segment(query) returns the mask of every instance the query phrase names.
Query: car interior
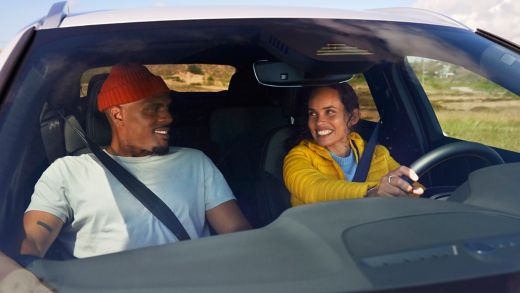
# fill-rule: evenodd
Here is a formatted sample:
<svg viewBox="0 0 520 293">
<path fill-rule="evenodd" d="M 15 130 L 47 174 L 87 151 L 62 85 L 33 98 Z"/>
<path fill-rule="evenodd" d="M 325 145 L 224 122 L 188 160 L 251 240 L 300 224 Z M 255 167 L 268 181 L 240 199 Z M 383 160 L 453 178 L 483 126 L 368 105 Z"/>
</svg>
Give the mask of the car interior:
<svg viewBox="0 0 520 293">
<path fill-rule="evenodd" d="M 43 170 L 56 159 L 63 156 L 81 154 L 89 151 L 72 126 L 79 128 L 100 146 L 109 145 L 110 131 L 105 116 L 96 110 L 96 97 L 107 74 L 98 74 L 89 79 L 86 97 L 79 97 L 79 76 L 92 67 L 109 66 L 119 62 L 136 62 L 144 64 L 185 64 L 198 63 L 231 65 L 236 69 L 227 89 L 219 92 L 171 92 L 172 103 L 171 112 L 174 119 L 170 144 L 200 149 L 217 165 L 233 190 L 243 211 L 254 227 L 262 227 L 270 223 L 289 207 L 289 197 L 284 185 L 281 172 L 284 156 L 306 124 L 305 101 L 308 85 L 344 82 L 345 76 L 361 75 L 365 78 L 382 122 L 378 142 L 387 147 L 395 159 L 402 164 L 409 165 L 427 151 L 455 140 L 444 136 L 429 119 L 431 113 L 424 112 L 431 105 L 424 105 L 424 94 L 418 91 L 403 59 L 379 40 L 363 36 L 358 26 L 345 26 L 346 32 L 338 35 L 329 22 L 314 24 L 304 20 L 298 21 L 302 28 L 294 30 L 291 23 L 281 20 L 240 27 L 240 19 L 229 23 L 216 21 L 202 26 L 179 22 L 174 30 L 161 22 L 144 25 L 137 34 L 131 25 L 112 25 L 106 34 L 91 34 L 87 26 L 58 32 L 65 42 L 54 42 L 54 31 L 44 31 L 35 39 L 35 48 L 40 47 L 33 58 L 26 61 L 30 78 L 45 80 L 49 84 L 39 84 L 42 99 L 34 106 L 38 127 L 29 161 L 37 161 L 30 168 L 30 176 L 19 192 L 25 199 L 24 203 L 17 202 L 13 218 L 20 218 L 32 192 L 32 187 Z M 480 159 L 469 156 L 451 160 L 431 170 L 420 181 L 425 187 L 433 187 L 431 193 L 450 193 L 465 180 L 468 173 L 487 164 Z M 333 41 L 340 41 L 366 48 L 375 52 L 358 49 L 347 56 L 333 56 L 332 62 L 323 60 L 323 56 L 315 56 L 312 50 Z M 280 74 L 278 67 L 263 67 L 264 73 L 254 65 L 267 60 L 285 64 L 298 78 L 285 84 L 269 83 L 269 79 Z M 362 120 L 355 129 L 367 140 L 377 121 Z M 309 46 L 303 46 L 310 33 L 316 40 Z M 104 46 L 123 49 L 111 51 L 103 50 Z M 198 29 L 198 35 L 191 35 L 193 27 Z M 496 150 L 507 157 L 507 150 Z M 137 45 L 122 47 L 121 43 Z M 377 29 L 365 23 L 367 29 Z M 67 66 L 58 66 L 65 61 Z"/>
<path fill-rule="evenodd" d="M 413 200 L 381 198 L 333 202 L 290 208 L 288 192 L 283 183 L 282 169 L 284 156 L 306 128 L 306 98 L 310 86 L 344 82 L 355 76 L 362 76 L 366 82 L 379 118 L 361 120 L 355 128 L 366 141 L 380 119 L 379 143 L 388 148 L 392 156 L 403 165 L 410 165 L 436 149 L 462 140 L 444 135 L 426 94 L 405 60 L 406 56 L 423 56 L 460 63 L 471 69 L 489 66 L 496 57 L 479 58 L 492 44 L 475 43 L 469 55 L 443 54 L 429 48 L 456 49 L 464 45 L 458 29 L 401 23 L 319 19 L 271 19 L 186 21 L 106 25 L 102 29 L 87 26 L 39 31 L 18 67 L 18 77 L 13 80 L 2 110 L 3 127 L 9 130 L 0 156 L 12 173 L 0 176 L 5 202 L 0 211 L 5 220 L 0 226 L 0 236 L 8 235 L 12 241 L 1 243 L 2 249 L 14 255 L 22 232 L 21 220 L 36 181 L 51 163 L 61 157 L 89 152 L 77 129 L 100 146 L 108 146 L 111 134 L 105 116 L 97 111 L 97 97 L 107 73 L 94 74 L 88 81 L 86 95 L 81 95 L 81 76 L 93 68 L 109 67 L 120 62 L 134 62 L 148 65 L 207 64 L 227 65 L 235 68 L 227 89 L 215 92 L 188 92 L 171 90 L 173 121 L 169 145 L 195 148 L 204 152 L 222 172 L 235 195 L 242 211 L 255 229 L 243 239 L 239 233 L 208 238 L 192 246 L 185 242 L 109 255 L 98 258 L 65 262 L 37 262 L 33 269 L 60 286 L 79 286 L 90 282 L 107 286 L 118 285 L 135 290 L 172 283 L 187 288 L 224 284 L 215 290 L 225 292 L 239 283 L 241 291 L 269 291 L 269 286 L 294 284 L 311 291 L 344 291 L 345 276 L 349 277 L 349 289 L 392 288 L 407 283 L 398 277 L 407 274 L 415 284 L 449 280 L 455 274 L 461 279 L 489 273 L 495 268 L 483 263 L 510 258 L 509 254 L 483 255 L 483 244 L 506 249 L 520 247 L 517 232 L 520 204 L 515 200 L 516 188 L 513 183 L 520 166 L 518 152 L 497 148 L 489 148 L 509 164 L 480 169 L 493 163 L 473 150 L 430 167 L 419 181 L 427 188 L 427 197 L 440 195 L 444 200 Z M 487 77 L 519 93 L 518 83 L 508 83 L 509 76 L 485 73 Z M 144 278 L 127 278 L 143 267 L 153 267 Z M 497 266 L 503 273 L 518 265 L 505 262 Z M 421 42 L 425 47 L 409 48 L 406 42 Z M 51 249 L 47 258 L 61 258 Z M 213 247 L 219 247 L 219 255 L 213 254 Z M 462 254 L 456 247 L 466 247 Z"/>
</svg>

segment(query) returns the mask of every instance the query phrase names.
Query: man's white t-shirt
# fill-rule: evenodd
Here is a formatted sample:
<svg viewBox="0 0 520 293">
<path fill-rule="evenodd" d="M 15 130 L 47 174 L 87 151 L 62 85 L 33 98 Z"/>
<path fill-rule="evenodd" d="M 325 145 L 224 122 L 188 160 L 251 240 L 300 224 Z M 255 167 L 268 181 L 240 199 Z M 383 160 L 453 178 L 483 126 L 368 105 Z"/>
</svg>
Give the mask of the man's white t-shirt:
<svg viewBox="0 0 520 293">
<path fill-rule="evenodd" d="M 86 257 L 154 245 L 158 245 L 178 241 L 173 233 L 148 211 L 98 160 L 92 153 L 79 156 L 59 158 L 43 174 L 35 186 L 35 190 L 27 211 L 34 210 L 49 212 L 57 216 L 65 223 L 58 238 L 75 257 Z M 227 201 L 235 199 L 231 190 L 220 172 L 211 161 L 200 151 L 194 149 L 173 147 L 168 154 L 163 156 L 127 157 L 111 156 L 120 164 L 133 174 L 161 199 L 176 215 L 192 239 L 210 235 L 205 219 L 205 212 Z"/>
</svg>

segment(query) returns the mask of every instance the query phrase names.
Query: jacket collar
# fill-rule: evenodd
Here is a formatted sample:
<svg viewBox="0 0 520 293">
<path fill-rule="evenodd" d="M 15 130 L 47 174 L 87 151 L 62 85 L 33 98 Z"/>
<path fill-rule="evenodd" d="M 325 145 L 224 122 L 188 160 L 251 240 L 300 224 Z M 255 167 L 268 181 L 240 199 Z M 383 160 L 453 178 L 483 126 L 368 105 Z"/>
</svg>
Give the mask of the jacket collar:
<svg viewBox="0 0 520 293">
<path fill-rule="evenodd" d="M 357 163 L 360 157 L 363 152 L 365 147 L 365 143 L 361 136 L 356 132 L 351 132 L 350 141 L 350 145 L 351 149 L 354 153 L 355 158 Z M 328 160 L 333 160 L 333 159 L 328 150 L 324 147 L 319 145 L 313 140 L 304 140 L 299 143 L 306 146 L 322 157 Z"/>
</svg>

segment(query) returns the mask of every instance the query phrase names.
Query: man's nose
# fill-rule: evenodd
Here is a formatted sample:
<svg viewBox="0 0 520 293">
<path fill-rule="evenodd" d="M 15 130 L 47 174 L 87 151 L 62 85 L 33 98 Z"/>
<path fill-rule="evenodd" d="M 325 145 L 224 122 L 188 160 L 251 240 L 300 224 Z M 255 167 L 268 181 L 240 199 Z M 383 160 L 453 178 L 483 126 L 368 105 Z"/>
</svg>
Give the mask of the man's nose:
<svg viewBox="0 0 520 293">
<path fill-rule="evenodd" d="M 163 109 L 165 110 L 160 111 L 159 116 L 159 121 L 169 124 L 172 123 L 173 119 L 172 115 L 171 114 L 168 109 Z"/>
</svg>

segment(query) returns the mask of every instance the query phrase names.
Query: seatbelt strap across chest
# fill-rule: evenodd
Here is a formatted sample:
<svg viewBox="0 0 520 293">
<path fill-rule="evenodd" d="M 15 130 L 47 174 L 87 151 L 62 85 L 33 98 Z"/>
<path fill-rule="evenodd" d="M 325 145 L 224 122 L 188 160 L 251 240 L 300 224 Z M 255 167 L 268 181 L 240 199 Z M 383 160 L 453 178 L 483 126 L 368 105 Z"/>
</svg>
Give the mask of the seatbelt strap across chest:
<svg viewBox="0 0 520 293">
<path fill-rule="evenodd" d="M 364 151 L 359 160 L 352 182 L 365 182 L 370 168 L 371 162 L 376 145 L 378 140 L 379 132 L 381 121 L 378 121 L 365 147 Z"/>
<path fill-rule="evenodd" d="M 118 163 L 106 153 L 102 149 L 75 126 L 71 125 L 74 130 L 88 146 L 92 152 L 101 162 L 125 187 L 133 195 L 157 218 L 176 236 L 179 241 L 188 240 L 191 238 L 177 217 L 169 207 L 154 193 L 132 174 Z M 67 121 L 62 113 L 59 114 Z"/>
</svg>

